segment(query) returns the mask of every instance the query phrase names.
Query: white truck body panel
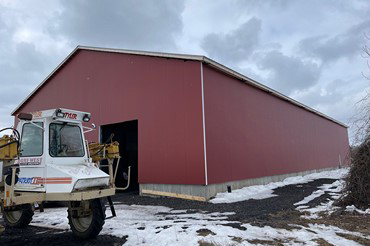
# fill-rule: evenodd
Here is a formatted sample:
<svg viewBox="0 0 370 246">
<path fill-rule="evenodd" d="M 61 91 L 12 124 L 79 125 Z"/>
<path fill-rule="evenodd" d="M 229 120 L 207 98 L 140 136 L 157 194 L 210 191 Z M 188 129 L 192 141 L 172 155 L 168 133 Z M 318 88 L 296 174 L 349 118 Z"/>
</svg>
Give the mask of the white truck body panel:
<svg viewBox="0 0 370 246">
<path fill-rule="evenodd" d="M 35 156 L 22 156 L 16 161 L 20 166 L 19 180 L 15 187 L 15 191 L 33 191 L 51 193 L 68 193 L 76 190 L 80 190 L 97 187 L 107 187 L 109 184 L 109 175 L 102 171 L 92 163 L 89 157 L 83 132 L 82 123 L 85 117 L 90 117 L 89 113 L 65 109 L 53 109 L 49 110 L 32 112 L 33 118 L 31 122 L 26 121 L 22 121 L 18 124 L 17 129 L 23 138 L 23 129 L 25 124 L 42 124 L 43 130 L 39 127 L 43 133 L 42 154 Z M 82 153 L 78 156 L 53 156 L 52 143 L 53 140 L 51 134 L 52 130 L 50 126 L 52 124 L 59 127 L 62 133 L 62 128 L 66 126 L 75 128 L 78 127 L 80 131 L 82 144 L 80 149 L 70 150 L 70 153 Z M 64 136 L 68 141 L 68 136 Z M 68 153 L 65 149 L 63 153 Z"/>
</svg>

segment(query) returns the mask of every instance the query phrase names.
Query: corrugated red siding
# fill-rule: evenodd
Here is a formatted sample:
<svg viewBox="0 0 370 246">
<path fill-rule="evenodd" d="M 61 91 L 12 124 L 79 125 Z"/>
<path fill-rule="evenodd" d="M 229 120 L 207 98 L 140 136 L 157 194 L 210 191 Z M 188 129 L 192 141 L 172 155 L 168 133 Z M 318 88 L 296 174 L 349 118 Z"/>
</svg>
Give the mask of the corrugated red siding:
<svg viewBox="0 0 370 246">
<path fill-rule="evenodd" d="M 204 72 L 205 113 L 208 175 L 209 184 L 216 183 L 289 173 L 308 170 L 338 166 L 340 154 L 343 161 L 346 156 L 349 148 L 347 129 L 319 116 L 228 76 L 204 65 Z"/>
<path fill-rule="evenodd" d="M 94 51 L 80 50 L 20 109 L 21 113 L 60 107 L 92 112 L 92 121 L 98 126 L 138 119 L 139 183 L 178 184 L 205 184 L 202 118 L 202 105 L 200 63 L 195 61 Z M 326 119 L 242 82 L 204 65 L 204 90 L 208 178 L 209 184 L 289 173 L 307 170 L 338 166 L 339 154 L 344 161 L 349 148 L 347 129 Z M 87 135 L 89 140 L 98 141 L 98 130 Z"/>
<path fill-rule="evenodd" d="M 202 124 L 200 62 L 153 57 L 81 50 L 47 83 L 19 111 L 24 112 L 61 107 L 90 112 L 92 113 L 92 120 L 97 126 L 138 119 L 139 177 L 139 183 L 190 184 L 205 184 Z M 90 140 L 98 141 L 98 130 L 87 135 Z"/>
</svg>

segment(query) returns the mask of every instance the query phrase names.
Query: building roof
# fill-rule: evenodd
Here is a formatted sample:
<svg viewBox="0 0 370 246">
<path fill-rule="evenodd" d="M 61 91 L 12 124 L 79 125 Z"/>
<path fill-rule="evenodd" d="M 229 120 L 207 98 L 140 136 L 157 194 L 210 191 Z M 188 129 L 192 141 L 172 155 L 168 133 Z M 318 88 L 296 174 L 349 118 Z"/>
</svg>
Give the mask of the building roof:
<svg viewBox="0 0 370 246">
<path fill-rule="evenodd" d="M 283 94 L 260 83 L 227 67 L 205 56 L 196 55 L 178 54 L 172 53 L 154 52 L 144 51 L 130 50 L 120 49 L 104 48 L 85 46 L 77 46 L 46 78 L 45 78 L 11 113 L 13 115 L 39 90 L 40 90 L 43 85 L 48 82 L 53 75 L 60 69 L 80 50 L 117 53 L 137 55 L 168 58 L 187 60 L 192 60 L 201 62 L 210 66 L 218 70 L 242 81 L 245 83 L 264 91 L 279 98 L 295 105 L 320 116 L 340 125 L 344 127 L 349 127 L 347 125 L 312 108 L 305 105 Z"/>
</svg>

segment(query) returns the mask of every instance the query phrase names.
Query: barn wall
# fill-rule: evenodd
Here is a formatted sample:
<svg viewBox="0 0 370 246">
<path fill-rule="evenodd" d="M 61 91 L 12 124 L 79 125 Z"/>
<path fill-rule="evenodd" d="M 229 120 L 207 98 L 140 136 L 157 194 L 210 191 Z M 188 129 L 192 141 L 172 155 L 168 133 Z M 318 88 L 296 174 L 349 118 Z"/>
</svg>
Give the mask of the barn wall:
<svg viewBox="0 0 370 246">
<path fill-rule="evenodd" d="M 204 86 L 206 133 L 208 180 L 210 184 L 226 182 L 228 181 L 277 175 L 339 166 L 339 154 L 343 161 L 347 154 L 349 147 L 347 129 L 326 119 L 253 87 L 219 72 L 205 65 L 204 70 Z"/>
<path fill-rule="evenodd" d="M 102 125 L 138 119 L 138 147 L 139 183 L 178 184 L 205 184 L 202 121 L 200 70 L 200 62 L 114 53 L 79 50 L 77 54 L 44 85 L 19 111 L 26 112 L 60 107 L 84 111 L 92 113 L 91 122 L 95 123 L 97 128 Z M 88 139 L 93 142 L 98 140 L 98 130 L 87 134 Z"/>
</svg>

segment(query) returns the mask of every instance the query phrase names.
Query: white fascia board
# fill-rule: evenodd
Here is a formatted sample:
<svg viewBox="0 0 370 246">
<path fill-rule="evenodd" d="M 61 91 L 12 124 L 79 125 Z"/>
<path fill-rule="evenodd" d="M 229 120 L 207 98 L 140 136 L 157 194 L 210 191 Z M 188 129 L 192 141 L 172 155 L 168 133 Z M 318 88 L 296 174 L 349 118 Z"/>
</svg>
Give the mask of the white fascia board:
<svg viewBox="0 0 370 246">
<path fill-rule="evenodd" d="M 173 53 L 155 52 L 146 51 L 130 50 L 120 49 L 108 48 L 104 48 L 85 46 L 78 46 L 79 49 L 84 50 L 96 51 L 107 52 L 116 53 L 129 54 L 136 55 L 151 56 L 164 58 L 168 58 L 181 59 L 188 60 L 203 61 L 204 57 L 203 56 L 195 55 L 190 55 Z"/>
</svg>

